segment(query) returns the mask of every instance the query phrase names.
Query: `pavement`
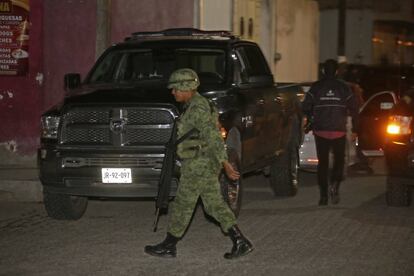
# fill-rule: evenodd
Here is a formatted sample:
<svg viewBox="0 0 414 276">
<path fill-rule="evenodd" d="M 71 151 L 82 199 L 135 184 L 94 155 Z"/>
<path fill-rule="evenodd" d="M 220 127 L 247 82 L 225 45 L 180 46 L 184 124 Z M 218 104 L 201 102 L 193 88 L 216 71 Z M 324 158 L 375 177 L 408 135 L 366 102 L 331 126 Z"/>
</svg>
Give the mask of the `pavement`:
<svg viewBox="0 0 414 276">
<path fill-rule="evenodd" d="M 385 203 L 385 174 L 368 175 L 358 174 L 348 175 L 341 189 L 341 202 L 337 205 L 317 206 L 318 192 L 315 173 L 300 173 L 300 185 L 298 194 L 294 197 L 273 197 L 267 178 L 260 174 L 247 175 L 244 181 L 243 203 L 238 223 L 243 232 L 254 244 L 255 250 L 249 255 L 237 260 L 225 260 L 222 255 L 231 248 L 230 239 L 222 234 L 218 226 L 206 217 L 200 205 L 187 232 L 177 246 L 178 254 L 176 259 L 162 259 L 146 255 L 143 249 L 145 245 L 158 243 L 164 238 L 168 223 L 167 215 L 161 217 L 157 233 L 152 231 L 154 216 L 154 201 L 132 200 L 90 200 L 88 208 L 83 217 L 76 221 L 58 221 L 48 217 L 42 204 L 33 202 L 0 202 L 0 275 L 144 275 L 232 275 L 239 276 L 244 275 L 343 276 L 410 276 L 414 275 L 414 205 L 407 208 L 387 207 Z"/>
<path fill-rule="evenodd" d="M 38 177 L 38 168 L 34 167 L 6 166 L 0 166 L 0 201 L 7 201 L 30 202 L 38 202 L 42 201 L 42 189 L 41 184 Z"/>
</svg>

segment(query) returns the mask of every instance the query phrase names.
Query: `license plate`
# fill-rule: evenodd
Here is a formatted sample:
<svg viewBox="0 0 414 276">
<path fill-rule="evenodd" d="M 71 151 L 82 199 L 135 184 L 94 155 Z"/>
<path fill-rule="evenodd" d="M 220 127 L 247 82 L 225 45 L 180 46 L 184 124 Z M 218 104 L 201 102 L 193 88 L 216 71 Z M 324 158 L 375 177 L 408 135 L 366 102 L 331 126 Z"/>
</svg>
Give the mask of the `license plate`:
<svg viewBox="0 0 414 276">
<path fill-rule="evenodd" d="M 102 182 L 105 183 L 132 183 L 131 169 L 129 168 L 102 168 Z"/>
<path fill-rule="evenodd" d="M 391 108 L 394 106 L 393 102 L 381 102 L 380 105 L 380 109 L 385 110 L 393 109 Z"/>
</svg>

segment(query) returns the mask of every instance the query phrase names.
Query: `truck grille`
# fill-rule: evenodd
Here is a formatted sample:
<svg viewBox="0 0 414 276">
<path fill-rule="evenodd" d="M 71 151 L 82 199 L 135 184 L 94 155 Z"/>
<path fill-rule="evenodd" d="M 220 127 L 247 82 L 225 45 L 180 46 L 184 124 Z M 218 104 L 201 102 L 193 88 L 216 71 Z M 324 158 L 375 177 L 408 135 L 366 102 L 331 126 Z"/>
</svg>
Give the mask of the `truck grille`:
<svg viewBox="0 0 414 276">
<path fill-rule="evenodd" d="M 155 157 L 130 157 L 124 158 L 98 157 L 94 158 L 80 157 L 66 157 L 62 158 L 62 167 L 65 168 L 95 167 L 134 167 L 147 168 L 155 170 L 161 170 L 163 160 L 163 156 Z"/>
<path fill-rule="evenodd" d="M 60 144 L 67 145 L 97 145 L 120 146 L 151 145 L 163 145 L 167 143 L 171 136 L 174 120 L 174 116 L 171 110 L 164 108 L 150 108 L 146 107 L 134 108 L 130 107 L 126 108 L 94 107 L 94 111 L 89 107 L 75 107 L 64 114 L 60 138 Z"/>
</svg>

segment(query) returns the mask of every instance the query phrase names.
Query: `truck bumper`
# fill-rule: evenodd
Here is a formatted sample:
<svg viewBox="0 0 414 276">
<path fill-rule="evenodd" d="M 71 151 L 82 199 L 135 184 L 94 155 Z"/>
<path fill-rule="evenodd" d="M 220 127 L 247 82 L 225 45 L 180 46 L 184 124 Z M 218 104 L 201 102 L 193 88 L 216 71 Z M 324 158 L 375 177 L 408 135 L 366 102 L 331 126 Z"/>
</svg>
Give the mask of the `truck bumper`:
<svg viewBox="0 0 414 276">
<path fill-rule="evenodd" d="M 53 148 L 48 148 L 44 147 L 39 149 L 38 153 L 39 177 L 45 191 L 49 192 L 82 196 L 99 197 L 157 197 L 159 181 L 162 167 L 163 154 L 127 154 L 111 153 L 105 154 L 97 152 L 70 152 L 59 151 Z M 103 183 L 102 178 L 102 168 L 127 168 L 131 169 L 131 183 Z M 179 171 L 176 165 L 171 183 L 171 196 L 175 195 L 178 184 L 178 179 Z"/>
</svg>

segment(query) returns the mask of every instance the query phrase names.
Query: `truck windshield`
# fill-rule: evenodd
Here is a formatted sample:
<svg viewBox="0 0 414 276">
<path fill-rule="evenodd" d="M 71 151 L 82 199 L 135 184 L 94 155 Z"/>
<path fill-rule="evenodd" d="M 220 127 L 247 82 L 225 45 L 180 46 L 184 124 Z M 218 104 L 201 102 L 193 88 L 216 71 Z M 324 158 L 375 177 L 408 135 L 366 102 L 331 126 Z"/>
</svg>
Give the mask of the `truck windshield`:
<svg viewBox="0 0 414 276">
<path fill-rule="evenodd" d="M 117 50 L 111 51 L 104 56 L 94 68 L 86 81 L 88 83 L 126 83 L 137 82 L 154 79 L 168 80 L 171 73 L 178 68 L 191 68 L 197 72 L 202 84 L 222 83 L 225 77 L 225 54 L 224 50 L 218 49 L 192 48 L 159 48 L 157 49 L 147 49 Z"/>
</svg>

